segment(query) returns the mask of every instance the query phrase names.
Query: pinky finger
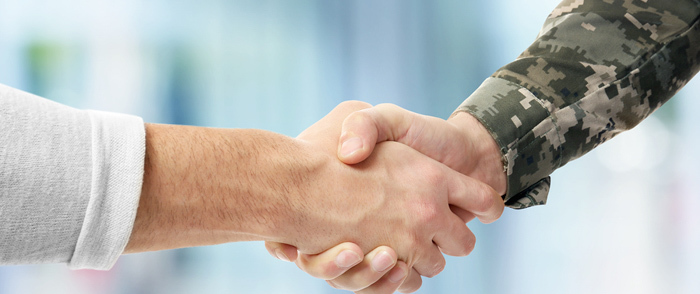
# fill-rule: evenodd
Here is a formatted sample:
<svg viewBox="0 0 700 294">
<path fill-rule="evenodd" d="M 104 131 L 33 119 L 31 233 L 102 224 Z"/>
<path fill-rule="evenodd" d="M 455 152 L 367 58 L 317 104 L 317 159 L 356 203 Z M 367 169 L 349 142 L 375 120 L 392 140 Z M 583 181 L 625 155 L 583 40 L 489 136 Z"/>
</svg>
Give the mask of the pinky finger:
<svg viewBox="0 0 700 294">
<path fill-rule="evenodd" d="M 399 292 L 404 293 L 412 293 L 418 290 L 422 285 L 422 279 L 415 269 L 411 269 L 407 277 L 398 289 Z"/>
</svg>

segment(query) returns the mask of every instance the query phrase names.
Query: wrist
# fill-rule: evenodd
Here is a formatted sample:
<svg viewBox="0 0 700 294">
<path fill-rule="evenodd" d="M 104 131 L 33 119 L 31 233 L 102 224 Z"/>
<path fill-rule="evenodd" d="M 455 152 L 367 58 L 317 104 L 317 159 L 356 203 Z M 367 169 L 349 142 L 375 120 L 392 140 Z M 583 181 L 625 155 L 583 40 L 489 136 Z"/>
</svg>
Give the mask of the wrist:
<svg viewBox="0 0 700 294">
<path fill-rule="evenodd" d="M 505 195 L 506 191 L 507 180 L 506 175 L 504 170 L 503 157 L 500 147 L 491 134 L 481 122 L 469 113 L 461 111 L 452 115 L 447 121 L 457 128 L 460 133 L 465 135 L 467 146 L 474 155 L 471 159 L 474 165 L 469 175 L 488 184 L 501 195 Z"/>
</svg>

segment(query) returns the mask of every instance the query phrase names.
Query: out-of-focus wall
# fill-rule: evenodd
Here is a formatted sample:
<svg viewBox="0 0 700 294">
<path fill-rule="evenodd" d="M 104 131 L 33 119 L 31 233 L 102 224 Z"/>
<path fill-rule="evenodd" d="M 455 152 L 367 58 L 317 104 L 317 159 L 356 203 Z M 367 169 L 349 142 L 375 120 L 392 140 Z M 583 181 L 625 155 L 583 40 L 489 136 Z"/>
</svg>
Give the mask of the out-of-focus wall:
<svg viewBox="0 0 700 294">
<path fill-rule="evenodd" d="M 344 100 L 355 99 L 374 103 L 391 102 L 413 111 L 445 118 L 491 73 L 514 58 L 531 43 L 556 0 L 432 1 L 331 1 L 327 0 L 269 1 L 185 0 L 175 1 L 0 0 L 0 82 L 71 106 L 137 114 L 149 122 L 264 129 L 294 136 Z M 694 82 L 647 121 L 555 173 L 548 205 L 520 211 L 507 210 L 502 219 L 492 225 L 470 224 L 477 236 L 477 247 L 469 257 L 449 258 L 447 268 L 439 277 L 424 280 L 423 293 L 700 293 L 700 253 L 700 215 L 699 157 L 696 152 L 700 83 Z M 260 242 L 253 242 L 123 256 L 111 271 L 70 271 L 63 265 L 43 265 L 0 267 L 0 293 L 343 293 L 302 273 L 295 266 L 270 258 Z"/>
</svg>

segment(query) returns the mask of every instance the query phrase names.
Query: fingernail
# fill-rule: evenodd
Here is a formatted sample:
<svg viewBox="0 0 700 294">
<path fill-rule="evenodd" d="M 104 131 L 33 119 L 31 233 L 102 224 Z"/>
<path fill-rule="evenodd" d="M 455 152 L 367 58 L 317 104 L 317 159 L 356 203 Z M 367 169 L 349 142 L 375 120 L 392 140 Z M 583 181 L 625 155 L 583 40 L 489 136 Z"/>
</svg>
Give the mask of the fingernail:
<svg viewBox="0 0 700 294">
<path fill-rule="evenodd" d="M 403 267 L 399 266 L 396 266 L 390 273 L 388 276 L 389 281 L 393 283 L 398 283 L 402 281 L 406 275 L 406 271 Z"/>
<path fill-rule="evenodd" d="M 347 157 L 348 156 L 359 150 L 363 147 L 363 144 L 361 138 L 357 137 L 353 137 L 349 139 L 347 139 L 342 143 L 341 148 L 341 156 Z"/>
<path fill-rule="evenodd" d="M 352 267 L 360 262 L 362 258 L 356 253 L 350 250 L 344 250 L 336 257 L 335 262 L 338 267 L 343 269 Z"/>
<path fill-rule="evenodd" d="M 290 260 L 284 252 L 280 249 L 276 249 L 275 253 L 278 259 L 285 261 L 290 262 Z"/>
<path fill-rule="evenodd" d="M 394 266 L 394 261 L 390 254 L 385 251 L 382 251 L 374 257 L 371 263 L 372 268 L 377 272 L 383 272 L 390 268 L 393 264 Z"/>
</svg>

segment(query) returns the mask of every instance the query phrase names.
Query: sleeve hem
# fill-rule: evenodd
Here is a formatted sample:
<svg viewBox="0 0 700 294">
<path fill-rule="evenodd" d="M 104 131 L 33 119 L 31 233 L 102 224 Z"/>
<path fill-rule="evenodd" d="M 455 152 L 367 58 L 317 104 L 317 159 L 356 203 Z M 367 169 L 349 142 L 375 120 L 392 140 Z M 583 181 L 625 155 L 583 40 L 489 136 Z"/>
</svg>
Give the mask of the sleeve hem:
<svg viewBox="0 0 700 294">
<path fill-rule="evenodd" d="M 516 203 L 520 198 L 527 197 L 534 198 L 528 203 L 539 204 L 545 204 L 549 185 L 544 189 L 535 187 L 547 179 L 553 168 L 536 163 L 553 162 L 560 158 L 560 147 L 553 150 L 544 150 L 542 146 L 561 146 L 561 140 L 556 123 L 551 113 L 551 105 L 547 104 L 525 88 L 515 83 L 498 78 L 489 77 L 456 111 L 464 111 L 476 117 L 489 131 L 499 145 L 503 156 L 504 165 L 507 175 L 507 190 L 504 200 L 508 203 Z M 539 192 L 532 195 L 526 191 L 535 191 Z"/>
<path fill-rule="evenodd" d="M 122 253 L 128 242 L 134 223 L 142 186 L 145 151 L 145 129 L 141 118 L 133 116 L 96 111 L 88 111 L 92 126 L 92 184 L 89 202 L 76 248 L 68 265 L 72 269 L 80 269 L 84 268 L 106 270 L 111 268 Z"/>
</svg>

